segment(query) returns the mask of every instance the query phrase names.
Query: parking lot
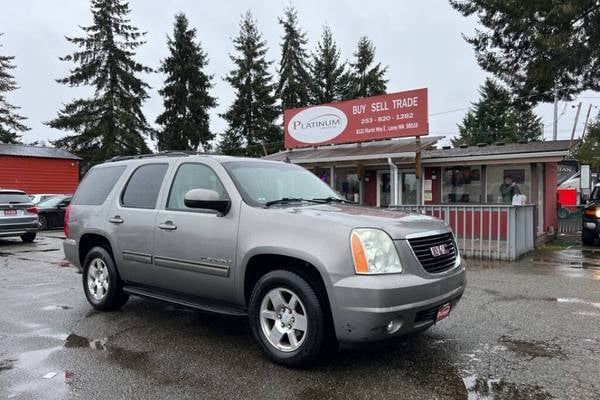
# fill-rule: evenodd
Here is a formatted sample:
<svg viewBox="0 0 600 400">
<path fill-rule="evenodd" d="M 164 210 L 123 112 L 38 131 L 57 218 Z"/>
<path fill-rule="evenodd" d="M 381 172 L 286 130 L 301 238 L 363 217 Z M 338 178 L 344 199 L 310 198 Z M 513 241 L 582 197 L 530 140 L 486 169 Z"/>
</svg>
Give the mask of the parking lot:
<svg viewBox="0 0 600 400">
<path fill-rule="evenodd" d="M 191 398 L 344 399 L 352 398 L 429 399 L 469 399 L 484 398 L 507 399 L 590 399 L 600 397 L 600 250 L 591 248 L 582 249 L 575 238 L 566 238 L 515 263 L 469 262 L 468 287 L 462 301 L 450 317 L 425 333 L 390 345 L 343 350 L 330 356 L 311 369 L 299 371 L 282 368 L 267 361 L 255 345 L 245 320 L 227 319 L 175 307 L 154 301 L 134 298 L 119 312 L 99 313 L 92 310 L 85 300 L 81 287 L 81 276 L 63 260 L 60 231 L 42 234 L 33 244 L 24 244 L 18 239 L 0 241 L 0 398 L 30 399 L 73 398 L 98 399 L 130 397 L 148 399 Z"/>
</svg>

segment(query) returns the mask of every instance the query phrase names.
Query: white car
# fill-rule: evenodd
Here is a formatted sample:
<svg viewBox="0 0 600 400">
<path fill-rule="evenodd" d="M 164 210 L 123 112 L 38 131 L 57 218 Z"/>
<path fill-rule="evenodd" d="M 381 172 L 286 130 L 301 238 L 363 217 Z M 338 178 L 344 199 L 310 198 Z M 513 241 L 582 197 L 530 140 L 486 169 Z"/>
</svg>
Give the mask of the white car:
<svg viewBox="0 0 600 400">
<path fill-rule="evenodd" d="M 30 194 L 29 197 L 34 205 L 36 205 L 41 202 L 55 197 L 62 196 L 64 196 L 60 194 Z"/>
</svg>

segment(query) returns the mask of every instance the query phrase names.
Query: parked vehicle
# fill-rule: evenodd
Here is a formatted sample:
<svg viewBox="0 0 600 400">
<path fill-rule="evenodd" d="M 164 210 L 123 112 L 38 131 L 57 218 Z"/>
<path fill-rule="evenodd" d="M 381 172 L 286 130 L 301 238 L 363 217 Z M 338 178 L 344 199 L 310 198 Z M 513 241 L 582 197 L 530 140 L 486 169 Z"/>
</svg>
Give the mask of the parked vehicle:
<svg viewBox="0 0 600 400">
<path fill-rule="evenodd" d="M 466 286 L 465 270 L 452 233 L 445 223 L 432 217 L 350 205 L 317 177 L 303 168 L 288 163 L 220 156 L 163 153 L 159 155 L 117 159 L 94 167 L 85 175 L 66 215 L 64 250 L 68 260 L 83 271 L 83 288 L 90 305 L 99 310 L 111 310 L 121 307 L 131 295 L 144 296 L 211 312 L 248 317 L 254 337 L 266 355 L 276 362 L 289 366 L 307 365 L 326 349 L 343 342 L 374 342 L 428 329 L 454 309 Z"/>
<path fill-rule="evenodd" d="M 37 205 L 40 230 L 63 228 L 66 209 L 70 203 L 72 196 L 57 196 L 44 201 Z"/>
<path fill-rule="evenodd" d="M 35 205 L 52 198 L 58 197 L 64 195 L 58 194 L 33 194 L 29 195 L 31 202 Z"/>
<path fill-rule="evenodd" d="M 600 236 L 600 185 L 596 185 L 593 190 L 584 209 L 582 219 L 582 243 L 585 245 L 594 245 Z"/>
<path fill-rule="evenodd" d="M 0 189 L 0 237 L 11 237 L 18 236 L 25 242 L 34 242 L 38 228 L 38 223 L 37 210 L 32 203 L 30 199 L 22 190 Z"/>
</svg>

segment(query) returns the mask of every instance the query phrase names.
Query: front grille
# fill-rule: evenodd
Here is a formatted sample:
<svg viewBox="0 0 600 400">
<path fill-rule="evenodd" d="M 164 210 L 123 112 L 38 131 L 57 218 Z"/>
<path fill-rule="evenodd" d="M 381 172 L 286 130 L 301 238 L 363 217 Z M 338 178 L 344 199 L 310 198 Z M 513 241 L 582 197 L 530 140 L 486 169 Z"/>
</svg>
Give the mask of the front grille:
<svg viewBox="0 0 600 400">
<path fill-rule="evenodd" d="M 438 273 L 443 272 L 455 266 L 457 255 L 456 243 L 451 232 L 442 234 L 424 237 L 409 239 L 408 241 L 417 258 L 425 270 L 430 273 Z M 437 256 L 433 255 L 431 247 L 443 245 L 449 253 Z"/>
</svg>

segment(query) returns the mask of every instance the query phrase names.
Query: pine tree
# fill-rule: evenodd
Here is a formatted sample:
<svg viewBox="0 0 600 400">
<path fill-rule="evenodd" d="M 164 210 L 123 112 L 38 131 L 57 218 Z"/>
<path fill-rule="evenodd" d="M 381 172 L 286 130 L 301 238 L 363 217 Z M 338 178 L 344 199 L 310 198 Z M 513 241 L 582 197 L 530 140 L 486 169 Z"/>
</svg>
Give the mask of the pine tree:
<svg viewBox="0 0 600 400">
<path fill-rule="evenodd" d="M 210 141 L 216 136 L 210 132 L 209 121 L 209 109 L 216 107 L 216 100 L 208 94 L 212 86 L 211 82 L 212 76 L 207 74 L 203 70 L 208 64 L 207 56 L 196 41 L 196 29 L 188 29 L 188 21 L 184 13 L 179 13 L 175 18 L 173 38 L 168 38 L 168 44 L 171 55 L 162 61 L 161 71 L 167 74 L 164 87 L 158 92 L 163 96 L 164 112 L 157 117 L 156 122 L 163 127 L 157 134 L 159 150 L 197 150 L 201 144 L 204 150 L 210 150 Z"/>
<path fill-rule="evenodd" d="M 280 150 L 282 143 L 282 136 L 281 129 L 276 125 L 276 121 L 280 114 L 273 92 L 274 88 L 272 77 L 268 71 L 271 62 L 265 59 L 267 48 L 253 18 L 249 11 L 243 16 L 240 26 L 240 33 L 233 41 L 237 55 L 229 55 L 235 66 L 224 79 L 235 89 L 236 97 L 226 113 L 222 115 L 229 125 L 220 142 L 219 151 L 225 154 L 240 154 L 239 146 L 244 146 L 244 154 L 252 156 L 262 155 L 265 151 L 270 152 Z"/>
<path fill-rule="evenodd" d="M 493 74 L 507 85 L 512 94 L 532 104 L 553 101 L 555 87 L 560 99 L 567 99 L 584 90 L 600 90 L 600 75 L 597 70 L 600 60 L 600 5 L 597 0 L 546 0 L 524 1 L 488 0 L 450 0 L 451 6 L 466 17 L 476 16 L 481 27 L 475 30 L 474 36 L 466 37 L 467 42 L 473 46 L 477 61 L 483 69 Z"/>
<path fill-rule="evenodd" d="M 589 125 L 582 143 L 581 142 L 574 152 L 575 158 L 582 164 L 586 164 L 591 165 L 592 171 L 600 172 L 600 160 L 598 156 L 600 153 L 600 113 L 594 122 Z"/>
<path fill-rule="evenodd" d="M 56 81 L 71 86 L 89 85 L 94 87 L 94 95 L 88 98 L 76 99 L 65 105 L 56 118 L 47 124 L 53 128 L 75 132 L 73 134 L 62 138 L 54 142 L 56 146 L 68 149 L 84 159 L 83 168 L 117 155 L 132 155 L 150 152 L 143 138 L 151 131 L 142 112 L 142 102 L 149 97 L 145 91 L 150 87 L 135 75 L 142 72 L 151 72 L 150 68 L 144 66 L 134 60 L 134 50 L 144 43 L 141 38 L 146 35 L 130 24 L 128 3 L 122 0 L 92 0 L 91 9 L 93 16 L 93 25 L 82 28 L 86 37 L 66 39 L 77 46 L 80 50 L 59 59 L 77 64 L 68 77 Z"/>
<path fill-rule="evenodd" d="M 333 38 L 331 29 L 325 25 L 320 41 L 317 45 L 316 51 L 312 57 L 314 60 L 310 67 L 311 77 L 311 100 L 312 104 L 318 104 L 334 102 L 342 99 L 344 90 L 345 63 L 340 63 L 340 52 Z"/>
<path fill-rule="evenodd" d="M 387 71 L 387 67 L 382 67 L 380 62 L 374 65 L 375 53 L 375 48 L 371 41 L 364 35 L 358 42 L 357 50 L 354 54 L 355 60 L 350 66 L 349 74 L 344 79 L 344 84 L 346 87 L 344 98 L 349 99 L 367 97 L 386 93 L 387 87 L 387 79 L 384 78 Z"/>
<path fill-rule="evenodd" d="M 9 103 L 4 94 L 18 89 L 14 76 L 8 72 L 16 67 L 12 63 L 15 56 L 6 56 L 0 55 L 0 143 L 20 143 L 20 137 L 19 132 L 24 132 L 30 129 L 21 122 L 27 118 L 15 113 L 19 108 Z M 0 32 L 0 36 L 4 35 Z"/>
<path fill-rule="evenodd" d="M 281 45 L 281 57 L 279 69 L 279 80 L 276 91 L 277 95 L 281 100 L 281 105 L 283 110 L 292 108 L 296 108 L 306 106 L 310 101 L 309 85 L 307 84 L 310 80 L 307 53 L 305 47 L 307 43 L 306 33 L 301 31 L 298 25 L 297 11 L 292 7 L 288 7 L 284 12 L 284 18 L 279 18 L 279 23 L 284 29 L 283 41 Z"/>
<path fill-rule="evenodd" d="M 497 142 L 513 143 L 523 141 L 534 141 L 542 139 L 543 127 L 541 119 L 535 115 L 531 108 L 520 103 L 513 102 L 507 89 L 500 85 L 492 79 L 488 78 L 480 88 L 480 100 L 472 106 L 463 119 L 462 123 L 458 124 L 460 135 L 452 140 L 453 146 L 466 145 L 475 145 L 479 143 L 491 144 Z"/>
</svg>

